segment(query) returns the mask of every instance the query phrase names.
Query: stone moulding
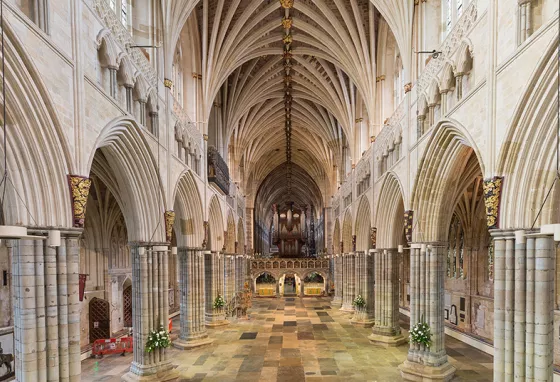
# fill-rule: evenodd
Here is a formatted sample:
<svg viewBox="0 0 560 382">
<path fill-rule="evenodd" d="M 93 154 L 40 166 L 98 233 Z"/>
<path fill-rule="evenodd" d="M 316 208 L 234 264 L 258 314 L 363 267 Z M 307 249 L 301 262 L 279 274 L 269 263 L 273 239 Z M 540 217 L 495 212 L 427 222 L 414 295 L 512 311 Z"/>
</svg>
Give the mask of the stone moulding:
<svg viewBox="0 0 560 382">
<path fill-rule="evenodd" d="M 204 220 L 203 225 L 204 236 L 203 241 L 201 247 L 206 249 L 207 248 L 209 233 L 209 222 Z"/>
<path fill-rule="evenodd" d="M 144 54 L 141 49 L 126 49 L 127 46 L 135 45 L 135 43 L 130 32 L 126 29 L 113 9 L 112 9 L 107 0 L 93 0 L 93 6 L 98 15 L 105 25 L 111 32 L 116 40 L 126 51 L 134 63 L 146 77 L 151 86 L 155 86 L 157 83 L 157 75 L 154 69 Z"/>
<path fill-rule="evenodd" d="M 68 179 L 72 201 L 73 227 L 80 228 L 84 228 L 87 201 L 91 184 L 91 179 L 82 176 L 74 175 L 68 175 Z"/>
<path fill-rule="evenodd" d="M 487 225 L 488 229 L 494 229 L 499 228 L 499 216 L 500 208 L 501 192 L 503 181 L 503 177 L 496 176 L 491 178 L 484 180 L 483 188 L 484 200 L 486 211 Z"/>
<path fill-rule="evenodd" d="M 371 241 L 372 249 L 376 249 L 377 233 L 377 229 L 376 227 L 372 227 L 371 229 L 370 236 Z"/>
<path fill-rule="evenodd" d="M 405 235 L 408 242 L 412 242 L 413 218 L 413 210 L 409 210 L 404 212 L 404 221 Z"/>
<path fill-rule="evenodd" d="M 164 215 L 165 219 L 166 239 L 170 243 L 172 239 L 173 227 L 175 220 L 175 212 L 171 210 L 167 210 L 169 211 L 165 211 Z"/>
</svg>

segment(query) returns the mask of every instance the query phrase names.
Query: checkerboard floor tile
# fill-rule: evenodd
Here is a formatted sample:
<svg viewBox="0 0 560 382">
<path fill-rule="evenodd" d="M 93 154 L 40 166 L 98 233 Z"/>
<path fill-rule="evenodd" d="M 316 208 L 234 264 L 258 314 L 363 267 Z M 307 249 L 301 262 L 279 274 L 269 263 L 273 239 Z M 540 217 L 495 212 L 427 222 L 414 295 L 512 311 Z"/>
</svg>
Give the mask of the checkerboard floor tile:
<svg viewBox="0 0 560 382">
<path fill-rule="evenodd" d="M 214 341 L 212 345 L 196 349 L 182 351 L 171 348 L 168 353 L 180 374 L 180 381 L 284 381 L 288 382 L 309 381 L 401 381 L 397 366 L 406 359 L 408 346 L 386 349 L 372 346 L 367 339 L 372 330 L 352 326 L 349 321 L 350 316 L 330 307 L 328 298 L 313 298 L 255 299 L 248 319 L 239 320 L 223 328 L 209 329 L 209 335 Z M 446 336 L 450 362 L 457 367 L 456 381 L 492 381 L 492 357 Z M 120 377 L 128 371 L 133 355 L 124 356 L 109 356 L 99 360 L 89 359 L 82 363 L 82 382 L 120 381 Z M 174 328 L 180 328 L 178 318 L 174 323 Z"/>
</svg>

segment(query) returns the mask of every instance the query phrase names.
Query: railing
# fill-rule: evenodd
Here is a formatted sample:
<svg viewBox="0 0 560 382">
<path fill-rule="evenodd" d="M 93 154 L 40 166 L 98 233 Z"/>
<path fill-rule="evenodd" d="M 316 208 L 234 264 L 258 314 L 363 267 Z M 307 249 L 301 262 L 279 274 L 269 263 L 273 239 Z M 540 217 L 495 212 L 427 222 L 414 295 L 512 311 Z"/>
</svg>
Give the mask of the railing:
<svg viewBox="0 0 560 382">
<path fill-rule="evenodd" d="M 226 317 L 242 317 L 247 315 L 247 311 L 251 306 L 251 300 L 252 296 L 250 291 L 246 291 L 244 292 L 237 292 L 226 304 L 224 308 L 225 313 Z"/>
<path fill-rule="evenodd" d="M 127 46 L 134 45 L 135 43 L 129 30 L 123 25 L 115 12 L 109 5 L 107 0 L 93 0 L 93 5 L 100 18 L 102 19 L 105 25 L 112 33 L 115 39 L 128 54 L 136 65 L 144 75 L 147 81 L 154 87 L 157 83 L 157 75 L 154 69 L 148 60 L 144 55 L 140 49 L 126 49 Z"/>
<path fill-rule="evenodd" d="M 370 185 L 371 169 L 371 162 L 373 149 L 373 145 L 370 145 L 369 149 L 365 153 L 357 164 L 355 172 L 355 181 L 357 185 L 357 196 L 360 196 L 364 191 L 368 189 Z"/>
<path fill-rule="evenodd" d="M 217 187 L 227 195 L 229 194 L 230 182 L 229 171 L 228 167 L 226 163 L 219 153 L 213 146 L 208 148 L 208 181 L 215 184 Z"/>
<path fill-rule="evenodd" d="M 452 30 L 444 40 L 437 51 L 442 52 L 437 59 L 432 58 L 426 66 L 419 77 L 416 85 L 418 94 L 429 87 L 433 79 L 443 67 L 444 64 L 447 60 L 460 45 L 464 37 L 474 24 L 477 18 L 477 0 L 473 0 L 466 9 L 455 25 Z"/>
<path fill-rule="evenodd" d="M 119 354 L 123 355 L 128 352 L 131 353 L 133 352 L 133 337 L 125 337 L 121 338 L 99 339 L 93 343 L 92 352 L 92 357 L 100 358 L 104 355 L 113 354 Z"/>
<path fill-rule="evenodd" d="M 176 117 L 184 126 L 186 130 L 188 135 L 195 141 L 197 145 L 201 144 L 203 137 L 202 133 L 197 129 L 194 122 L 192 122 L 190 118 L 186 112 L 183 108 L 178 102 L 174 100 L 173 107 L 173 113 Z"/>
</svg>

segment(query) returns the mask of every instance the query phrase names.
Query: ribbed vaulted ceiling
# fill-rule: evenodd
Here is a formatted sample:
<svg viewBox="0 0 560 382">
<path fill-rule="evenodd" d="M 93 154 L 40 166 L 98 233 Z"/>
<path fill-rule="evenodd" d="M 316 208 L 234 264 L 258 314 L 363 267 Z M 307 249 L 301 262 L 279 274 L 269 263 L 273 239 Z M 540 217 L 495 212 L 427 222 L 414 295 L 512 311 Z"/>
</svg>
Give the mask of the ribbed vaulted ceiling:
<svg viewBox="0 0 560 382">
<path fill-rule="evenodd" d="M 360 117 L 367 121 L 373 114 L 376 81 L 375 54 L 376 25 L 380 12 L 392 28 L 399 28 L 400 34 L 395 35 L 397 42 L 409 40 L 413 1 L 365 0 L 163 0 L 170 3 L 164 16 L 168 30 L 175 31 L 174 26 L 181 25 L 191 16 L 197 18 L 202 46 L 202 68 L 203 118 L 207 120 L 216 98 L 220 94 L 224 129 L 224 140 L 233 148 L 233 165 L 244 169 L 243 185 L 249 197 L 268 202 L 281 202 L 284 197 L 314 200 L 322 206 L 334 190 L 336 183 L 336 167 L 340 166 L 344 153 L 354 159 L 358 157 L 350 141 L 354 139 L 355 120 Z M 300 178 L 315 181 L 312 188 L 306 181 L 293 182 L 290 195 L 287 188 L 289 183 L 279 181 L 286 165 L 285 104 L 284 29 L 281 19 L 287 15 L 293 19 L 291 52 L 293 56 L 290 77 L 293 98 L 291 114 L 291 160 Z M 262 182 L 274 182 L 274 196 L 257 197 L 256 190 L 268 190 L 272 187 Z M 180 35 L 169 33 L 169 42 L 173 47 Z"/>
</svg>

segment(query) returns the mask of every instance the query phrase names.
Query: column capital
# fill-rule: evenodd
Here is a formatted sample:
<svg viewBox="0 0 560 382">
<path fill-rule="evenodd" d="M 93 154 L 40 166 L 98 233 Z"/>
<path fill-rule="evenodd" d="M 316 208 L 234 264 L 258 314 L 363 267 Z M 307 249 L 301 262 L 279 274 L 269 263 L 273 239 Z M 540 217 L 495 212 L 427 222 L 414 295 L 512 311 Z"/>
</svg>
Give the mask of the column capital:
<svg viewBox="0 0 560 382">
<path fill-rule="evenodd" d="M 539 233 L 539 230 L 532 229 L 514 228 L 511 228 L 507 229 L 493 229 L 489 230 L 490 236 L 495 239 L 501 239 L 514 238 L 515 236 L 515 232 L 520 230 L 524 230 L 526 235 Z"/>
<path fill-rule="evenodd" d="M 49 231 L 53 230 L 57 230 L 61 232 L 61 237 L 80 237 L 83 232 L 83 228 L 78 228 L 70 227 L 72 228 L 64 227 L 40 227 L 35 226 L 31 227 L 27 227 L 27 233 L 40 236 L 48 234 Z"/>
<path fill-rule="evenodd" d="M 170 247 L 170 244 L 166 242 L 155 242 L 135 241 L 130 241 L 132 242 L 128 242 L 129 246 L 140 247 L 166 247 L 166 248 Z"/>
<path fill-rule="evenodd" d="M 424 244 L 426 247 L 430 246 L 433 248 L 447 248 L 448 244 L 446 241 L 432 241 L 430 242 L 414 242 L 410 244 L 411 249 L 412 248 L 421 248 Z"/>
</svg>

